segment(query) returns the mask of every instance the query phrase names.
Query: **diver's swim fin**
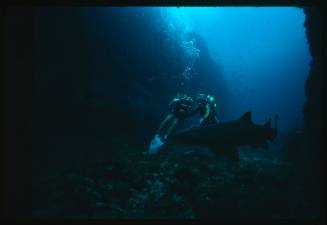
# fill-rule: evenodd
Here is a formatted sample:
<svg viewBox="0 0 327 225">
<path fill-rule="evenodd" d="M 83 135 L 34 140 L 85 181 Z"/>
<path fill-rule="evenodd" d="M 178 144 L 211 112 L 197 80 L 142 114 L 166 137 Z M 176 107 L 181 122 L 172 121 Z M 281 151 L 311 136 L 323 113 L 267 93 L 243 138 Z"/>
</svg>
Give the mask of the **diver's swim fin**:
<svg viewBox="0 0 327 225">
<path fill-rule="evenodd" d="M 152 140 L 149 147 L 149 154 L 154 154 L 158 153 L 159 149 L 164 143 L 161 139 L 159 135 L 157 134 Z"/>
</svg>

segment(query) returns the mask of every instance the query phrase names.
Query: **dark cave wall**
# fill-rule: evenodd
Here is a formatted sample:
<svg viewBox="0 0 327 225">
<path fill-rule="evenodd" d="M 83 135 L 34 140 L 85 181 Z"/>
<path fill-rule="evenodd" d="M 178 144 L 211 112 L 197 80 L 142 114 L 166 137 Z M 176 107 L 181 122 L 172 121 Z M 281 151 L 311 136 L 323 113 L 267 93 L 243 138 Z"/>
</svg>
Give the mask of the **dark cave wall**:
<svg viewBox="0 0 327 225">
<path fill-rule="evenodd" d="M 305 7 L 304 12 L 306 16 L 306 20 L 304 25 L 306 28 L 306 34 L 309 44 L 310 52 L 312 56 L 311 67 L 309 75 L 306 82 L 306 87 L 305 85 L 307 99 L 304 106 L 304 133 L 308 140 L 307 147 L 309 149 L 306 156 L 308 161 L 315 165 L 319 165 L 320 157 L 320 140 L 321 123 L 323 122 L 321 119 L 321 101 L 323 96 L 321 94 L 322 77 L 321 74 L 321 54 L 322 56 L 321 47 L 321 24 L 320 9 L 312 7 Z"/>
<path fill-rule="evenodd" d="M 121 134 L 126 135 L 152 135 L 167 112 L 167 106 L 170 99 L 178 92 L 187 92 L 192 94 L 198 91 L 205 91 L 223 99 L 226 90 L 223 81 L 220 71 L 216 70 L 204 43 L 200 37 L 195 37 L 198 41 L 201 52 L 200 60 L 195 65 L 198 71 L 198 75 L 193 77 L 188 85 L 181 85 L 183 79 L 181 75 L 185 67 L 182 50 L 177 40 L 168 36 L 164 31 L 164 26 L 155 9 L 129 8 L 117 8 L 113 9 L 100 7 L 91 9 L 85 8 L 42 8 L 35 11 L 35 41 L 36 47 L 34 56 L 37 62 L 34 86 L 34 120 L 38 128 L 35 132 L 41 135 L 56 135 L 60 134 L 79 135 L 82 131 L 88 137 L 92 136 L 96 137 Z"/>
<path fill-rule="evenodd" d="M 35 96 L 41 104 L 37 106 L 36 112 L 40 115 L 35 117 L 41 122 L 37 123 L 44 126 L 43 130 L 49 130 L 58 133 L 66 130 L 81 136 L 81 132 L 88 136 L 93 135 L 98 135 L 102 132 L 119 132 L 134 121 L 135 112 L 129 111 L 137 106 L 145 109 L 144 99 L 148 98 L 153 101 L 152 87 L 145 88 L 147 78 L 151 72 L 155 77 L 154 68 L 158 63 L 149 64 L 149 52 L 154 46 L 155 39 L 140 34 L 150 31 L 151 27 L 146 27 L 146 15 L 141 13 L 127 14 L 121 9 L 112 10 L 97 8 L 90 10 L 86 8 L 48 8 L 38 10 L 35 23 L 37 48 L 36 56 L 40 61 L 37 70 L 37 86 L 38 92 Z M 155 90 L 159 92 L 166 88 L 162 85 L 157 85 Z M 144 46 L 138 47 L 139 41 Z M 156 57 L 157 61 L 162 59 Z"/>
<path fill-rule="evenodd" d="M 321 54 L 322 56 L 321 47 L 321 24 L 320 11 L 318 8 L 310 7 L 304 7 L 303 9 L 306 17 L 304 25 L 310 53 L 312 57 L 310 65 L 310 70 L 305 85 L 306 101 L 303 107 L 304 121 L 303 129 L 299 130 L 295 130 L 289 134 L 286 140 L 286 143 L 283 149 L 284 159 L 292 162 L 298 165 L 298 167 L 303 169 L 303 173 L 312 176 L 319 178 L 320 164 L 322 156 L 320 152 L 321 142 L 321 126 L 322 122 L 321 113 L 321 106 L 323 96 L 321 92 L 322 90 L 323 78 L 321 75 Z"/>
<path fill-rule="evenodd" d="M 8 217 L 28 217 L 31 213 L 30 205 L 31 199 L 31 163 L 32 141 L 32 113 L 31 109 L 32 105 L 33 69 L 35 62 L 32 57 L 34 48 L 33 41 L 33 10 L 19 7 L 15 8 L 7 9 L 1 9 L 3 38 L 3 44 L 2 48 L 4 56 L 2 84 L 3 110 L 3 124 L 4 132 L 2 136 L 3 140 L 2 165 L 2 186 L 1 193 L 2 201 L 1 216 Z"/>
</svg>

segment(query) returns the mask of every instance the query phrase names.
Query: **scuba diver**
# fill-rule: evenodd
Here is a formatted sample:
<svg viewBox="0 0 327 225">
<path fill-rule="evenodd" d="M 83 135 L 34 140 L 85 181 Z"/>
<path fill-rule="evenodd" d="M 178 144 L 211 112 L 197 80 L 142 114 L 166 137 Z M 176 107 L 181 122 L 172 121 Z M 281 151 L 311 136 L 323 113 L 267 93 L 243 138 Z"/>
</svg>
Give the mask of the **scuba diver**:
<svg viewBox="0 0 327 225">
<path fill-rule="evenodd" d="M 200 126 L 205 126 L 218 123 L 218 121 L 216 117 L 217 111 L 217 106 L 213 97 L 209 95 L 206 96 L 206 95 L 199 93 L 201 94 L 198 94 L 196 99 L 197 103 L 197 105 L 195 109 L 193 114 L 197 112 L 200 114 L 201 118 L 200 122 Z"/>
<path fill-rule="evenodd" d="M 183 121 L 183 120 L 192 115 L 191 113 L 191 109 L 193 101 L 193 99 L 185 94 L 182 95 L 178 93 L 174 99 L 173 98 L 169 105 L 170 112 L 162 122 L 159 127 L 157 131 L 155 136 L 151 142 L 149 149 L 149 154 L 154 154 L 158 152 L 159 147 L 163 145 L 174 130 L 179 122 Z"/>
</svg>

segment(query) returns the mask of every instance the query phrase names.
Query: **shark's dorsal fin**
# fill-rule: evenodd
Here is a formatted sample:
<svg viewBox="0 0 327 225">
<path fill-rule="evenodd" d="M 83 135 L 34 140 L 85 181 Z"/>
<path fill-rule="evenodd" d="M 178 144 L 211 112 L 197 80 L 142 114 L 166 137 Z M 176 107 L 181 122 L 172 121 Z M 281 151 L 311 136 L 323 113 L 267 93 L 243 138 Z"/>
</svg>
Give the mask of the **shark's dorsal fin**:
<svg viewBox="0 0 327 225">
<path fill-rule="evenodd" d="M 271 128 L 271 118 L 267 119 L 269 120 L 264 124 L 265 127 L 270 128 Z"/>
<path fill-rule="evenodd" d="M 252 124 L 252 117 L 251 119 L 252 115 L 251 111 L 249 111 L 244 114 L 242 116 L 239 120 L 240 121 L 246 123 Z"/>
</svg>

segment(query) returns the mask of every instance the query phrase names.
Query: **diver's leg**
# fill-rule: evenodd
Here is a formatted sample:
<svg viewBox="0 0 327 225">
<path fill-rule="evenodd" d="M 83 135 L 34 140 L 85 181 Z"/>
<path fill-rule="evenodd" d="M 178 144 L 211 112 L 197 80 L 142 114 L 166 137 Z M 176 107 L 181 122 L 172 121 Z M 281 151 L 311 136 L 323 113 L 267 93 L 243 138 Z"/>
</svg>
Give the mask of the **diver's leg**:
<svg viewBox="0 0 327 225">
<path fill-rule="evenodd" d="M 168 115 L 165 119 L 161 124 L 159 128 L 158 132 L 152 140 L 150 144 L 148 152 L 150 153 L 148 154 L 154 154 L 158 153 L 159 149 L 165 142 L 168 136 L 169 136 L 176 126 L 178 122 L 178 118 L 173 115 Z M 164 133 L 163 131 L 166 126 L 169 126 L 167 132 Z"/>
<path fill-rule="evenodd" d="M 164 120 L 162 122 L 159 127 L 157 131 L 157 134 L 161 137 L 163 137 L 163 133 L 167 126 L 169 126 L 169 122 L 170 123 L 173 121 L 174 117 L 174 115 L 172 114 L 168 114 Z"/>
<path fill-rule="evenodd" d="M 200 123 L 200 127 L 207 126 L 208 124 L 208 118 L 203 118 L 205 119 L 202 119 Z"/>
<path fill-rule="evenodd" d="M 169 127 L 167 132 L 166 133 L 163 137 L 165 139 L 167 139 L 171 134 L 176 127 L 177 123 L 178 125 L 179 119 L 175 116 L 173 116 L 173 119 Z"/>
<path fill-rule="evenodd" d="M 167 129 L 168 126 L 174 121 L 174 117 L 172 114 L 168 114 L 164 120 L 162 122 L 159 127 L 155 136 L 152 140 L 149 147 L 148 153 L 150 154 L 154 154 L 158 153 L 160 147 L 165 143 L 163 139 L 164 139 L 164 137 L 163 135 Z"/>
</svg>

